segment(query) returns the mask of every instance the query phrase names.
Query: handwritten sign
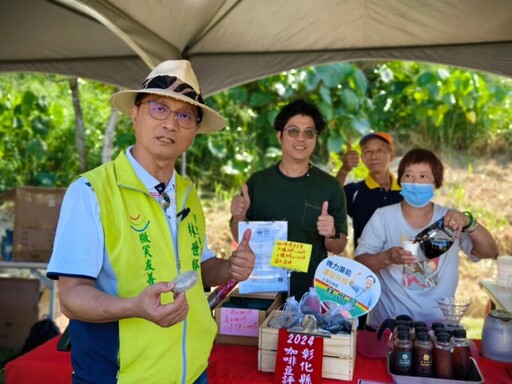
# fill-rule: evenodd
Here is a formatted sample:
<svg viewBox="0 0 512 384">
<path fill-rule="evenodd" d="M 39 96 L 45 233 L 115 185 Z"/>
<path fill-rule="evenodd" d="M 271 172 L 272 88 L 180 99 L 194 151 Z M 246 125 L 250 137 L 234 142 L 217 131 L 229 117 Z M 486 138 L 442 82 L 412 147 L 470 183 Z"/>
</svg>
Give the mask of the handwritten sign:
<svg viewBox="0 0 512 384">
<path fill-rule="evenodd" d="M 320 383 L 322 380 L 323 348 L 323 338 L 304 334 L 298 334 L 290 333 L 282 327 L 279 331 L 277 352 L 274 377 L 274 384 L 291 383 Z"/>
<path fill-rule="evenodd" d="M 312 245 L 310 244 L 280 240 L 276 240 L 274 246 L 270 263 L 273 266 L 289 269 L 302 272 L 307 272 L 311 255 Z"/>
<path fill-rule="evenodd" d="M 254 309 L 226 308 L 222 307 L 220 310 L 221 314 L 219 333 L 225 335 L 248 336 L 253 337 L 257 337 L 259 333 L 259 311 Z"/>
<path fill-rule="evenodd" d="M 379 299 L 381 291 L 380 283 L 376 275 L 368 268 L 364 265 L 346 257 L 336 256 L 332 256 L 323 260 L 318 266 L 315 273 L 314 286 L 319 297 L 322 302 L 332 302 L 341 306 L 340 311 L 343 316 L 351 318 L 358 317 L 366 313 L 373 308 Z"/>
</svg>

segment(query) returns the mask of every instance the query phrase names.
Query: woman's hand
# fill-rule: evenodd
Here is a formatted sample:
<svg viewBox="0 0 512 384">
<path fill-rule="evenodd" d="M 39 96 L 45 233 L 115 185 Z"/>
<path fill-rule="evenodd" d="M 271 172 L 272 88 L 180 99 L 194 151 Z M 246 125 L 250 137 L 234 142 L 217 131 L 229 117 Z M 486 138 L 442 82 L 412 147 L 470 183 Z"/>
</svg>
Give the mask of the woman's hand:
<svg viewBox="0 0 512 384">
<path fill-rule="evenodd" d="M 460 235 L 463 230 L 469 223 L 469 217 L 463 213 L 455 210 L 449 210 L 444 217 L 444 226 L 452 230 L 455 238 L 459 238 Z"/>
<path fill-rule="evenodd" d="M 417 263 L 418 259 L 416 255 L 407 250 L 405 250 L 401 247 L 392 247 L 387 251 L 392 264 L 410 264 Z"/>
</svg>

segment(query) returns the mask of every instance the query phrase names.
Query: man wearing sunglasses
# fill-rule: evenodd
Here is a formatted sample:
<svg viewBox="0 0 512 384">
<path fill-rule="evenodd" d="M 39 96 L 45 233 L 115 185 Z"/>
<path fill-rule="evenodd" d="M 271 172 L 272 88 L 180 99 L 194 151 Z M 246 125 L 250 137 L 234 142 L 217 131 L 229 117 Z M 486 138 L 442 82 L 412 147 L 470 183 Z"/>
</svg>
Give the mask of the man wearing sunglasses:
<svg viewBox="0 0 512 384">
<path fill-rule="evenodd" d="M 188 60 L 165 61 L 152 71 L 139 89 L 122 91 L 111 96 L 114 107 L 131 117 L 135 133 L 136 143 L 120 153 L 116 159 L 81 175 L 67 190 L 62 206 L 52 255 L 46 276 L 59 280 L 59 298 L 62 311 L 70 320 L 69 328 L 74 383 L 184 383 L 207 384 L 207 365 L 217 328 L 205 295 L 205 287 L 218 286 L 231 279 L 244 280 L 251 274 L 255 257 L 249 246 L 250 231 L 244 234 L 244 239 L 228 260 L 217 258 L 207 247 L 205 218 L 198 196 L 191 182 L 177 174 L 174 169 L 177 158 L 191 146 L 196 134 L 216 132 L 226 125 L 222 116 L 204 104 L 196 77 Z"/>
<path fill-rule="evenodd" d="M 307 273 L 293 272 L 290 281 L 290 295 L 299 300 L 313 285 L 314 274 L 318 265 L 329 253 L 340 254 L 345 248 L 347 241 L 347 227 L 345 195 L 342 188 L 335 178 L 311 164 L 310 159 L 316 145 L 317 137 L 325 127 L 325 122 L 319 110 L 313 105 L 303 100 L 297 100 L 285 106 L 276 117 L 274 127 L 277 132 L 277 137 L 282 149 L 282 158 L 277 164 L 253 174 L 242 188 L 242 193 L 232 199 L 230 210 L 232 215 L 231 230 L 234 237 L 238 239 L 238 222 L 243 221 L 288 221 L 288 241 L 312 244 L 312 253 Z"/>
</svg>

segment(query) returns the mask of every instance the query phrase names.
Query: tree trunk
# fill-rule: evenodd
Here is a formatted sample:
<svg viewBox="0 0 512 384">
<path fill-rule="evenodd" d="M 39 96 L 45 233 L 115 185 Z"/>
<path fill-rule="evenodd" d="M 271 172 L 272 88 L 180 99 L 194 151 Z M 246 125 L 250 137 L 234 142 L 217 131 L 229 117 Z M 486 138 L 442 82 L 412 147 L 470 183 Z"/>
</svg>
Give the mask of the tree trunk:
<svg viewBox="0 0 512 384">
<path fill-rule="evenodd" d="M 72 78 L 69 80 L 69 84 L 71 91 L 72 95 L 73 107 L 75 115 L 75 121 L 76 125 L 75 138 L 76 143 L 79 166 L 79 171 L 83 172 L 87 170 L 87 162 L 85 154 L 84 133 L 84 129 L 83 116 L 80 103 L 80 98 L 78 86 L 78 78 Z"/>
<path fill-rule="evenodd" d="M 111 112 L 107 125 L 105 129 L 103 144 L 102 157 L 102 163 L 106 163 L 112 159 L 113 145 L 113 141 L 115 132 L 115 128 L 119 117 L 119 112 L 112 107 Z"/>
</svg>

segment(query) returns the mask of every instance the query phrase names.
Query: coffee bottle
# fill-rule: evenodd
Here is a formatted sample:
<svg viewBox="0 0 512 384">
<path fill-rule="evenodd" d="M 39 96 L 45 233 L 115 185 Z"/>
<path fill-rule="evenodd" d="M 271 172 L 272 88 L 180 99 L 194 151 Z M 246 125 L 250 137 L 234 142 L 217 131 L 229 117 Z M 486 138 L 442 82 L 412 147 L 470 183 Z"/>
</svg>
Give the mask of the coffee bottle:
<svg viewBox="0 0 512 384">
<path fill-rule="evenodd" d="M 462 328 L 457 328 L 453 330 L 453 367 L 454 379 L 461 380 L 465 380 L 467 379 L 470 366 L 470 344 L 469 340 L 466 335 L 466 331 Z"/>
<path fill-rule="evenodd" d="M 442 379 L 453 379 L 453 345 L 449 334 L 444 332 L 436 333 L 436 340 L 434 344 L 434 377 Z"/>
<path fill-rule="evenodd" d="M 426 332 L 421 331 L 421 332 L 416 333 L 416 338 L 414 342 L 413 355 L 413 371 L 415 376 L 424 377 L 433 377 L 433 344 L 431 340 L 430 335 Z"/>
<path fill-rule="evenodd" d="M 396 339 L 394 343 L 393 353 L 393 359 L 394 373 L 398 375 L 405 375 L 410 376 L 412 373 L 412 352 L 413 346 L 411 340 L 409 331 L 399 331 Z"/>
</svg>

